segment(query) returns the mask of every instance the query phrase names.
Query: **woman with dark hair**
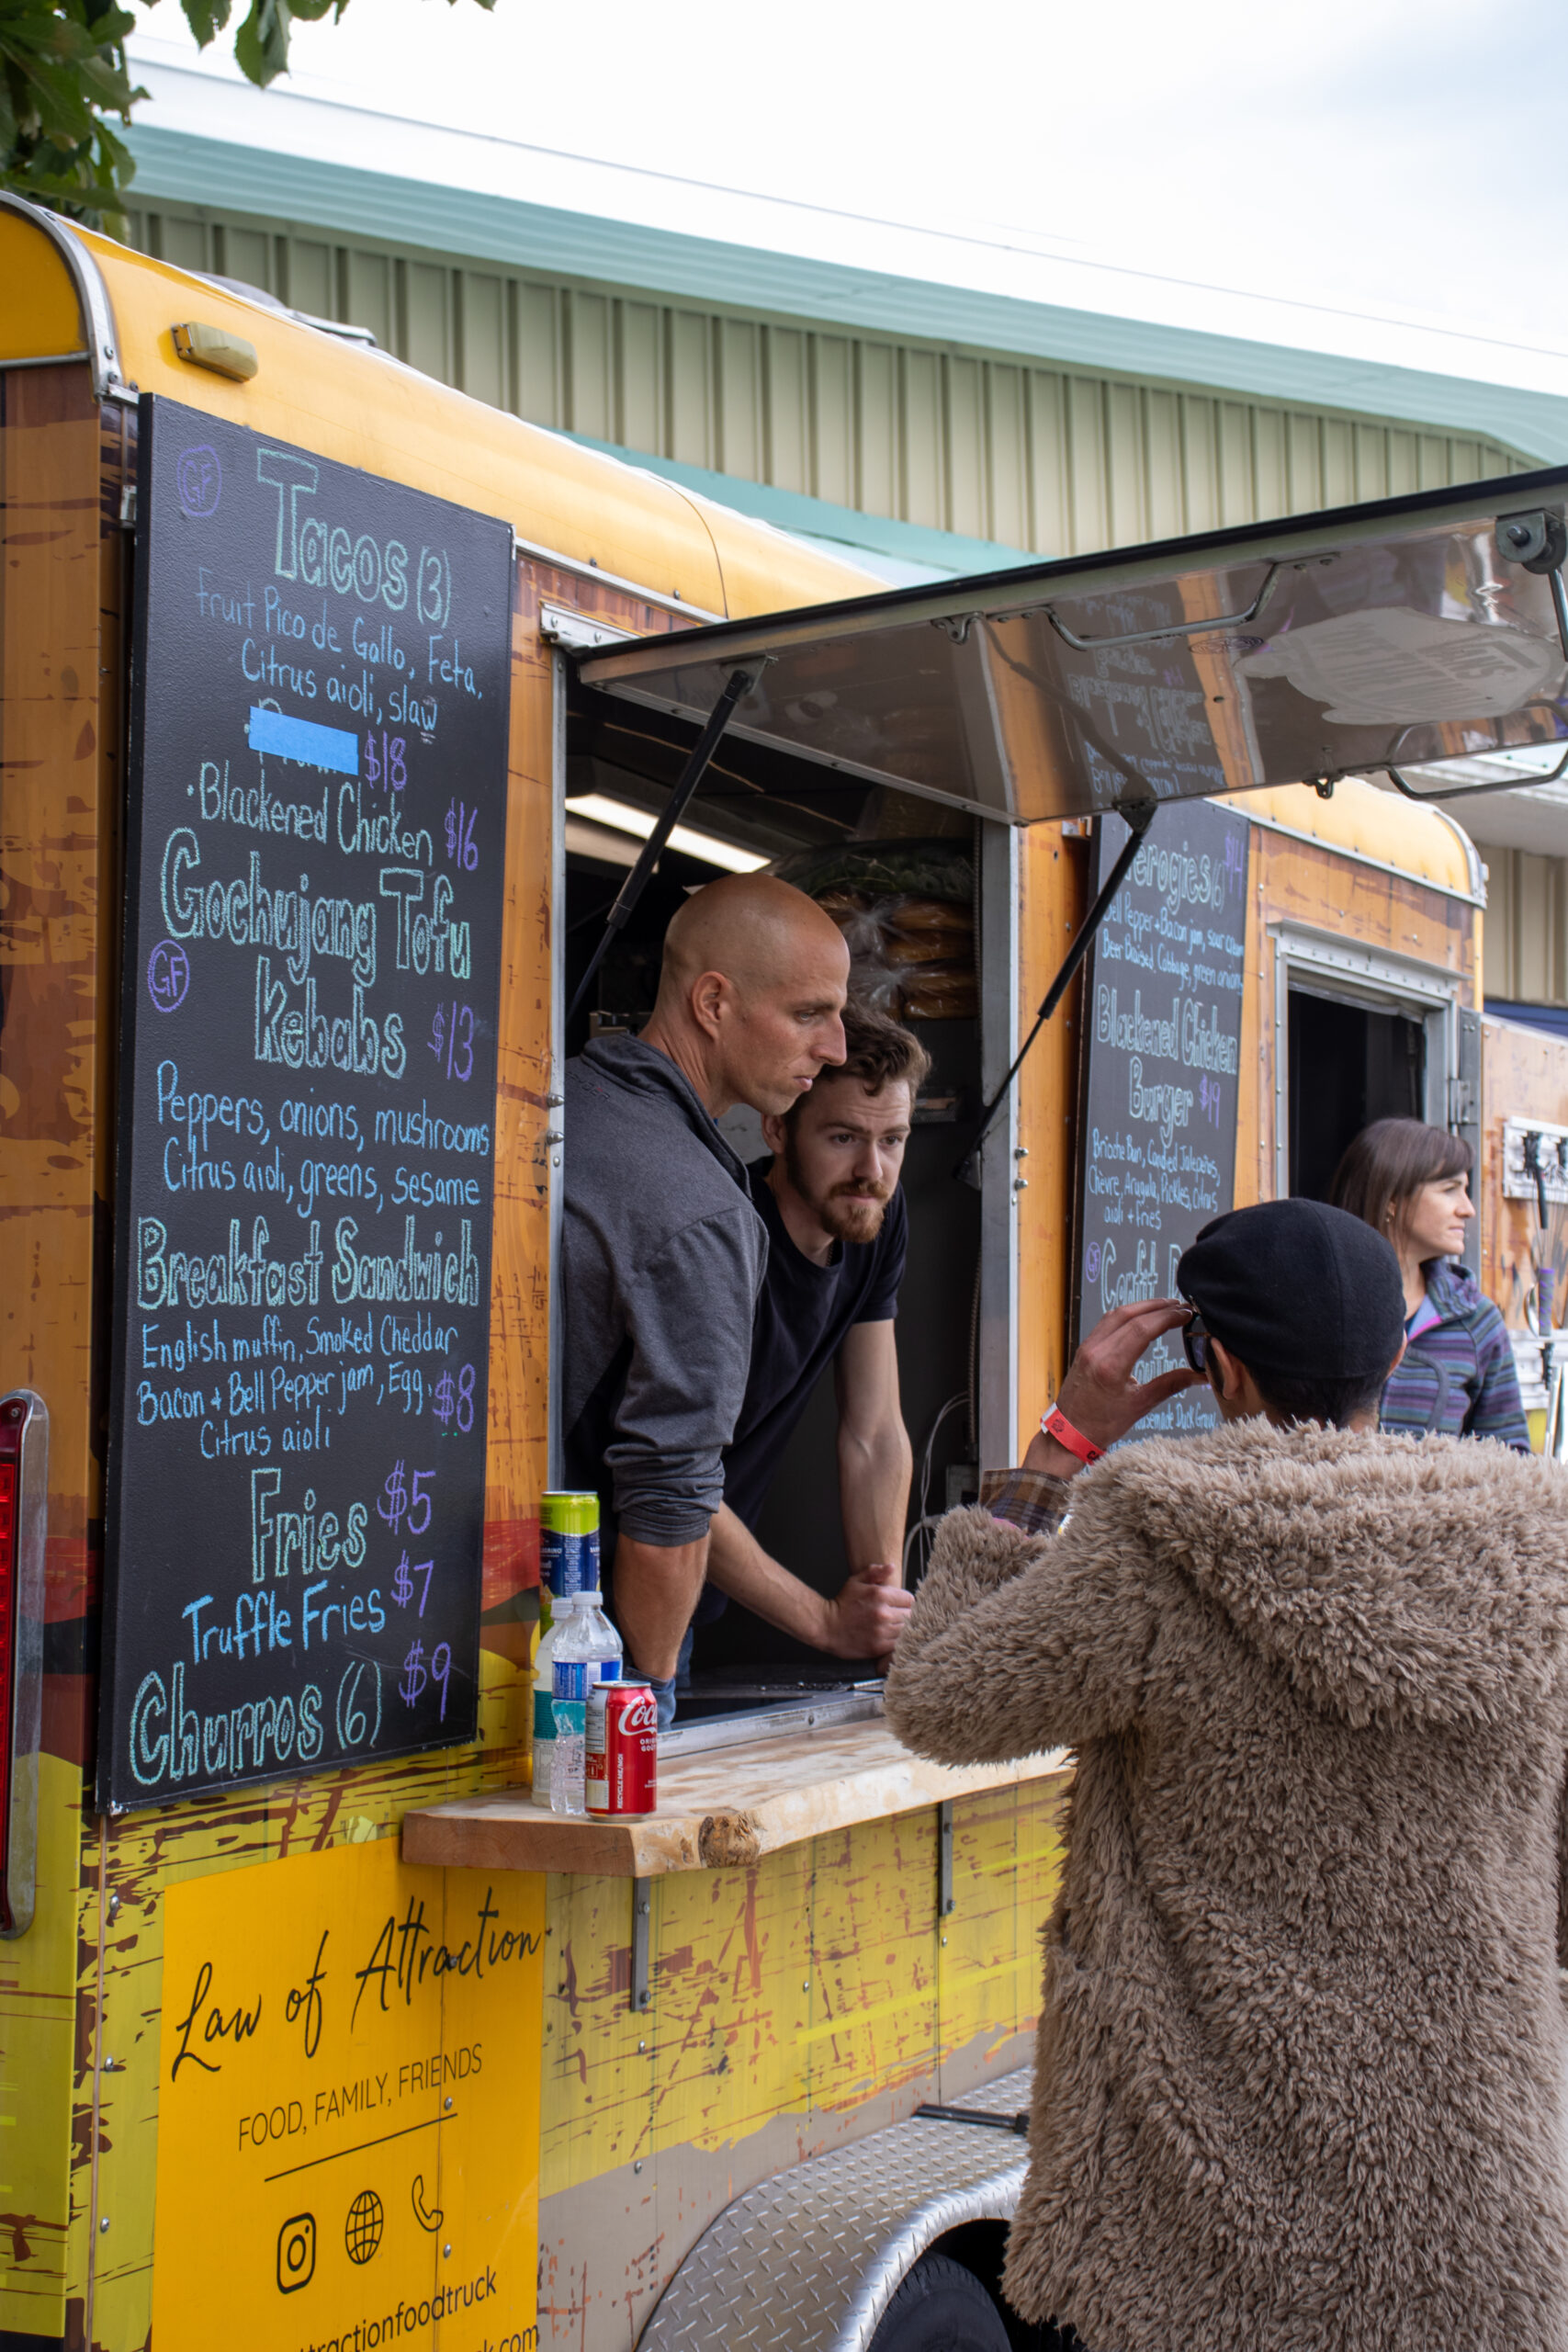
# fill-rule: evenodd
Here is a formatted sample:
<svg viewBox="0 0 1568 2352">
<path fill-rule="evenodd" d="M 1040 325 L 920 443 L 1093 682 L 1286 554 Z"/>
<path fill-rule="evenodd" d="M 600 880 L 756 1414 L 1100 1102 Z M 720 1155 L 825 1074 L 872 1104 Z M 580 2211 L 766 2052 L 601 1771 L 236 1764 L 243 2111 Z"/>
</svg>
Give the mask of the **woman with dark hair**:
<svg viewBox="0 0 1568 2352">
<path fill-rule="evenodd" d="M 1380 1423 L 1383 1431 L 1492 1437 L 1524 1453 L 1530 1449 L 1512 1350 L 1502 1317 L 1460 1261 L 1466 1226 L 1476 1214 L 1468 1192 L 1472 1156 L 1468 1142 L 1441 1129 L 1409 1118 L 1384 1118 L 1367 1126 L 1348 1146 L 1335 1176 L 1330 1200 L 1386 1237 L 1399 1256 L 1406 1306 L 1406 1352 L 1385 1385 Z"/>
</svg>

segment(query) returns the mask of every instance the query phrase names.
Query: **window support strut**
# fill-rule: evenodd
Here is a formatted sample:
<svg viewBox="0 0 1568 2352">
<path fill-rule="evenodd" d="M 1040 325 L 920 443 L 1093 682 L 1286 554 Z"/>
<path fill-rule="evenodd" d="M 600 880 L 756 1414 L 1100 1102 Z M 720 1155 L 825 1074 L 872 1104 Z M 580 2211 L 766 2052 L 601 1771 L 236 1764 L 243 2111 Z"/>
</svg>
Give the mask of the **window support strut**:
<svg viewBox="0 0 1568 2352">
<path fill-rule="evenodd" d="M 670 839 L 703 777 L 739 704 L 755 683 L 756 669 L 738 668 L 730 674 L 667 802 L 606 918 L 605 928 L 571 1001 L 567 1016 L 569 1024 L 577 1014 L 616 934 L 626 926 Z"/>
<path fill-rule="evenodd" d="M 978 1185 L 980 1152 L 1042 1028 L 1055 1012 L 1103 922 L 1150 827 L 1159 803 L 1152 797 L 1122 803 L 1112 811 L 1129 827 L 1129 835 L 1102 888 L 1077 931 L 1058 970 L 1046 991 L 1031 1031 L 990 1102 L 984 1106 L 979 1126 L 969 1148 L 953 1170 L 953 1176 Z"/>
</svg>

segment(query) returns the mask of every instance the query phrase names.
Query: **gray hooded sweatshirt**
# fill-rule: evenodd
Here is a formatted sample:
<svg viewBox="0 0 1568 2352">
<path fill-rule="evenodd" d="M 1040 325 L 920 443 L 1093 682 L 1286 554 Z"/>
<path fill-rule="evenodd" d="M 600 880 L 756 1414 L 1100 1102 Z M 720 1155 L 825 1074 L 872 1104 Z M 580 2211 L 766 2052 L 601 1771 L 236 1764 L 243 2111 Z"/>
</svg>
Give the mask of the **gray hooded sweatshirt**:
<svg viewBox="0 0 1568 2352">
<path fill-rule="evenodd" d="M 673 1061 L 634 1037 L 619 1035 L 592 1041 L 566 1069 L 563 1278 L 565 1336 L 563 1416 L 569 1483 L 600 1490 L 609 1533 L 616 1521 L 637 1541 L 671 1547 L 702 1539 L 723 1498 L 722 1450 L 732 1435 L 747 1384 L 755 1310 L 766 1267 L 767 1232 L 748 1198 L 742 1165 Z"/>
</svg>

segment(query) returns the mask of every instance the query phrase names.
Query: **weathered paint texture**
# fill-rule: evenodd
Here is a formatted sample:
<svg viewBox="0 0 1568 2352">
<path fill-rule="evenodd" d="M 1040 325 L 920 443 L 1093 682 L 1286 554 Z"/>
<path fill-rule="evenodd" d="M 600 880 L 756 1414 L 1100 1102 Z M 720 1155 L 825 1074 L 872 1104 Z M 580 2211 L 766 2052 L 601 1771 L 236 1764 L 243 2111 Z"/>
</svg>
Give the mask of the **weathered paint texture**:
<svg viewBox="0 0 1568 2352">
<path fill-rule="evenodd" d="M 116 819 L 119 797 L 121 550 L 113 523 L 122 457 L 118 420 L 101 422 L 83 368 L 0 373 L 0 1390 L 26 1384 L 43 1395 L 51 1414 L 44 1709 L 37 1924 L 26 1938 L 0 1945 L 0 2222 L 10 2233 L 10 2257 L 0 2278 L 0 2325 L 60 2337 L 84 2297 L 88 2233 L 83 2023 L 76 2000 L 80 1947 L 91 1939 L 91 1909 L 79 1892 L 82 1772 L 89 1735 L 88 1657 L 94 1634 L 101 1544 L 102 1385 L 97 1335 L 107 1273 L 108 1104 L 114 1026 L 103 997 L 112 986 Z"/>
<path fill-rule="evenodd" d="M 1040 1936 L 1059 1877 L 1065 1775 L 958 1800 L 953 1806 L 953 1912 L 938 1915 L 938 1816 L 932 1809 L 860 1825 L 765 1858 L 752 1868 L 674 1873 L 651 1882 L 551 1877 L 547 1912 L 541 2179 L 542 2343 L 581 2352 L 624 2352 L 696 2234 L 734 2195 L 784 2166 L 908 2114 L 924 2098 L 951 2098 L 1024 2061 L 1039 2007 Z M 650 1898 L 650 2007 L 637 2014 L 629 2007 L 632 1902 Z"/>
<path fill-rule="evenodd" d="M 111 1208 L 123 599 L 130 548 L 119 524 L 121 487 L 134 473 L 134 414 L 95 407 L 85 367 L 0 373 L 0 1386 L 37 1386 L 52 1419 L 39 1920 L 28 1937 L 0 1946 L 0 2221 L 11 2239 L 0 2291 L 0 2329 L 125 2352 L 145 2343 L 150 2318 L 164 1894 L 180 1881 L 390 1835 L 410 1805 L 514 1780 L 525 1772 L 527 1650 L 537 1577 L 536 1497 L 545 1481 L 548 1321 L 549 872 L 553 789 L 552 680 L 529 590 L 517 593 L 507 849 L 507 960 L 502 1008 L 480 1736 L 474 1749 L 290 1782 L 221 1803 L 98 1825 L 85 1811 L 94 1712 Z"/>
</svg>

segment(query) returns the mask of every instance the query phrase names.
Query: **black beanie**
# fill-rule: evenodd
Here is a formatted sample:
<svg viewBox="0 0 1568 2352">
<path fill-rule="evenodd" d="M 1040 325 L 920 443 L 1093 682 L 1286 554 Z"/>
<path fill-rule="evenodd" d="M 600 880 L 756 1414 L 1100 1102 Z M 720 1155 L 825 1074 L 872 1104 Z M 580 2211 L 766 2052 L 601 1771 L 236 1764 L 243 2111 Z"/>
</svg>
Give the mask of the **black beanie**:
<svg viewBox="0 0 1568 2352">
<path fill-rule="evenodd" d="M 1200 1310 L 1206 1327 L 1251 1371 L 1306 1381 L 1370 1379 L 1388 1370 L 1404 1336 L 1405 1306 L 1399 1261 L 1390 1243 L 1358 1217 L 1317 1201 L 1293 1198 L 1235 1210 L 1208 1224 L 1178 1262 L 1177 1288 Z"/>
</svg>

